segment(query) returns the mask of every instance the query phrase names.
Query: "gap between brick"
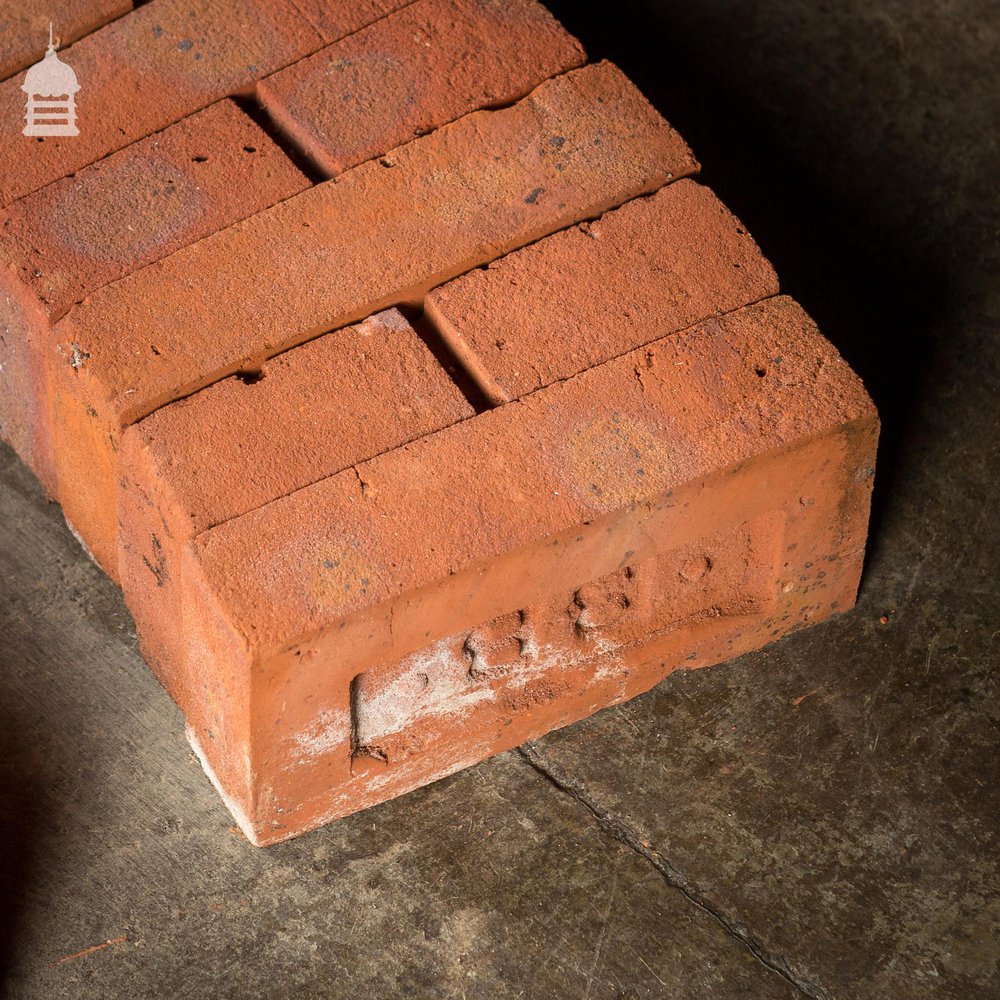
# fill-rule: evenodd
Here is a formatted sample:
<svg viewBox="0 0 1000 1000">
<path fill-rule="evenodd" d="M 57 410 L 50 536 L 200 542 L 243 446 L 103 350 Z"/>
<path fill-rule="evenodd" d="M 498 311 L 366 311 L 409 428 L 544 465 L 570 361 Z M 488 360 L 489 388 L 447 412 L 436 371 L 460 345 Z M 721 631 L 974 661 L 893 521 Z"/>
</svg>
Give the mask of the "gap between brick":
<svg viewBox="0 0 1000 1000">
<path fill-rule="evenodd" d="M 261 366 L 265 362 L 327 334 L 362 321 L 379 312 L 393 307 L 404 309 L 408 307 L 422 315 L 426 295 L 435 288 L 473 270 L 483 267 L 516 251 L 535 244 L 548 237 L 596 219 L 639 198 L 650 197 L 666 186 L 674 182 L 672 175 L 665 183 L 653 191 L 645 191 L 615 199 L 601 207 L 597 207 L 593 213 L 560 227 L 555 228 L 499 253 L 489 260 L 468 266 L 463 270 L 436 281 L 432 278 L 427 284 L 396 295 L 366 307 L 332 328 L 321 328 L 307 334 L 299 340 L 284 346 L 276 352 L 254 360 L 255 366 Z M 294 136 L 286 134 L 270 116 L 257 95 L 258 80 L 246 89 L 218 100 L 231 100 L 246 114 L 254 120 L 305 175 L 312 180 L 319 173 L 320 181 L 314 183 L 324 183 L 335 178 L 328 178 L 325 171 Z M 227 367 L 209 375 L 205 380 L 176 391 L 173 395 L 158 401 L 142 412 L 127 415 L 120 430 L 140 422 L 160 409 L 193 395 L 247 369 L 246 358 L 243 363 Z M 458 121 L 470 115 L 500 110 L 513 106 L 543 84 L 539 84 L 520 97 L 471 112 L 453 121 Z M 51 317 L 50 322 L 53 326 L 84 300 L 80 300 L 72 304 L 58 314 Z M 460 367 L 464 369 L 462 361 L 448 345 L 448 338 L 441 335 L 439 330 L 436 335 L 444 341 L 446 350 L 454 356 Z M 476 385 L 486 398 L 490 399 L 490 391 L 484 391 L 473 373 L 465 372 L 465 376 Z M 581 67 L 573 67 L 562 72 L 554 74 L 542 83 L 567 75 Z M 193 111 L 177 120 L 182 121 L 204 110 L 210 104 Z M 158 134 L 178 122 L 173 122 L 148 135 Z M 92 162 L 97 163 L 120 150 L 115 150 Z M 364 161 L 365 163 L 380 159 L 387 154 Z M 393 15 L 389 13 L 378 19 L 374 23 Z M 478 409 L 477 401 L 470 398 L 470 402 Z M 409 143 L 404 143 L 394 148 L 398 150 Z M 409 0 L 407 7 L 418 1 Z M 91 295 L 98 289 L 92 289 L 87 296 Z M 315 52 L 303 57 L 310 58 Z M 418 141 L 422 136 L 409 141 Z M 275 73 L 287 67 L 280 67 Z"/>
<path fill-rule="evenodd" d="M 239 98 L 251 97 L 256 84 L 251 83 L 241 90 L 222 96 L 208 103 L 199 106 L 158 128 L 145 134 L 136 136 L 126 145 L 113 149 L 94 159 L 78 166 L 74 171 L 23 193 L 13 202 L 8 203 L 4 208 L 45 188 L 64 180 L 74 178 L 76 174 L 119 153 L 123 152 L 137 143 L 159 134 L 213 106 L 227 100 L 238 102 Z M 81 304 L 82 300 L 77 300 L 64 310 L 52 316 L 51 321 L 53 325 L 75 306 Z M 277 72 L 293 64 L 288 64 L 273 70 Z M 89 290 L 88 297 L 102 286 Z M 143 0 L 146 4 L 153 0 Z"/>
<path fill-rule="evenodd" d="M 246 89 L 221 97 L 207 105 L 199 107 L 156 130 L 133 140 L 128 146 L 113 150 L 84 165 L 60 180 L 74 178 L 77 173 L 103 161 L 129 148 L 129 146 L 152 137 L 158 135 L 215 105 L 227 101 L 232 102 L 264 132 L 287 158 L 293 163 L 314 186 L 335 179 L 334 175 L 309 152 L 306 144 L 296 135 L 286 130 L 284 126 L 273 118 L 269 110 L 257 95 L 257 84 L 264 81 L 258 81 L 249 85 Z M 402 296 L 400 302 L 393 302 L 375 309 L 339 326 L 311 335 L 301 342 L 283 348 L 274 355 L 268 357 L 262 360 L 268 360 L 311 340 L 355 322 L 359 322 L 373 314 L 386 308 L 397 307 L 409 301 L 412 306 L 413 302 Z M 241 370 L 237 368 L 215 376 L 213 380 L 193 389 L 183 392 L 175 398 L 159 404 L 129 423 L 135 423 L 144 418 L 163 406 L 188 396 L 230 376 Z M 522 245 L 529 246 L 557 232 L 567 229 L 586 221 L 593 221 L 605 212 L 624 205 L 638 197 L 643 197 L 648 195 L 643 194 L 625 198 L 620 204 L 614 205 L 595 215 L 552 231 Z M 81 305 L 85 299 L 80 299 L 71 303 L 64 308 L 52 313 L 49 321 L 50 327 L 55 325 L 77 306 Z M 502 110 L 515 104 L 530 94 L 536 88 L 533 88 L 522 96 L 504 104 L 496 104 L 480 110 Z M 95 292 L 108 285 L 130 276 L 126 275 L 120 278 L 115 278 L 89 289 L 85 298 L 92 296 Z M 298 192 L 269 206 L 260 212 L 267 211 L 286 201 L 299 196 L 304 192 Z M 575 68 L 554 74 L 542 82 L 548 82 L 582 67 L 573 67 Z M 385 158 L 388 153 L 372 157 L 355 166 L 359 167 L 366 163 Z M 166 258 L 161 256 L 143 267 L 147 267 Z M 445 124 L 451 125 L 467 116 L 461 116 Z M 289 67 L 284 65 L 269 75 L 273 75 Z M 391 153 L 409 143 L 403 143 L 387 152 Z M 422 309 L 422 296 L 420 296 L 421 301 L 416 303 L 417 309 Z M 420 0 L 409 0 L 406 6 L 410 6 Z M 302 61 L 316 54 L 315 52 L 303 57 Z M 379 22 L 392 14 L 387 14 L 380 17 Z M 27 197 L 36 191 L 30 191 L 21 197 Z M 408 142 L 416 141 L 424 136 L 418 136 Z M 153 2 L 151 0 L 141 0 L 142 4 Z M 342 171 L 337 176 L 341 176 L 348 171 Z M 519 246 L 508 252 L 523 248 Z M 209 238 L 214 233 L 201 239 Z M 350 34 L 342 38 L 352 37 Z M 666 183 L 673 183 L 672 179 Z M 60 181 L 49 182 L 54 184 Z M 467 113 L 474 114 L 479 111 Z M 140 5 L 137 1 L 136 6 Z M 458 277 L 462 275 L 454 275 Z M 454 280 L 450 278 L 446 280 Z"/>
<path fill-rule="evenodd" d="M 346 168 L 340 168 L 300 125 L 295 118 L 284 113 L 280 105 L 273 108 L 260 93 L 260 83 L 266 83 L 268 78 L 255 82 L 249 92 L 236 98 L 241 108 L 272 140 L 285 154 L 314 184 L 325 182 L 373 161 L 384 161 L 391 153 L 474 114 L 508 109 L 528 97 L 540 86 L 580 69 L 583 66 L 574 66 L 551 75 L 507 100 L 490 102 L 436 125 L 431 131 L 418 134 L 384 152 L 376 154 Z M 380 21 L 403 10 L 420 0 L 411 0 L 405 6 L 382 17 Z M 335 45 L 356 33 L 351 34 L 328 44 Z M 300 62 L 312 58 L 316 53 L 304 57 Z M 359 31 L 368 30 L 369 25 Z"/>
<path fill-rule="evenodd" d="M 336 175 L 311 152 L 304 137 L 295 134 L 281 122 L 277 121 L 259 97 L 255 88 L 251 93 L 229 97 L 272 141 L 290 162 L 315 186 L 330 180 Z"/>
<path fill-rule="evenodd" d="M 470 350 L 464 357 L 456 349 L 452 339 L 442 332 L 442 318 L 428 313 L 426 299 L 423 309 L 404 308 L 400 310 L 433 356 L 436 362 L 463 394 L 468 402 L 478 414 L 494 408 L 499 403 L 484 384 L 477 369 L 482 367 Z"/>
<path fill-rule="evenodd" d="M 727 934 L 745 946 L 762 965 L 782 978 L 812 1000 L 829 1000 L 828 994 L 816 983 L 793 968 L 785 958 L 770 951 L 756 935 L 738 919 L 725 914 L 662 855 L 643 844 L 637 832 L 598 804 L 579 782 L 562 773 L 557 774 L 549 765 L 543 762 L 530 741 L 517 748 L 517 752 L 536 772 L 561 791 L 578 801 L 593 815 L 600 829 L 609 836 L 642 857 L 654 867 L 669 885 L 683 894 L 687 900 L 713 918 Z"/>
<path fill-rule="evenodd" d="M 445 372 L 463 393 L 475 412 L 471 415 L 444 427 L 426 432 L 345 467 L 328 473 L 264 503 L 201 528 L 193 537 L 197 537 L 232 520 L 262 510 L 320 482 L 350 470 L 354 471 L 363 493 L 366 485 L 358 470 L 358 466 L 368 464 L 391 452 L 420 441 L 496 408 L 498 404 L 493 403 L 481 390 L 474 378 L 465 367 L 464 361 L 453 354 L 447 340 L 442 338 L 427 314 L 418 308 L 402 306 L 401 310 L 407 317 L 420 337 L 432 352 Z M 506 406 L 516 406 L 536 393 L 578 377 L 586 372 L 611 362 L 646 345 L 637 346 L 572 375 L 554 381 L 515 398 L 502 403 Z M 677 335 L 712 318 L 720 318 L 776 296 L 766 296 L 762 299 L 748 303 L 726 313 L 713 314 L 685 328 L 658 340 Z M 177 399 L 184 399 L 212 386 L 207 385 Z M 298 344 L 266 360 L 272 360 L 303 344 Z M 344 327 L 339 327 L 320 336 L 331 335 Z M 163 407 L 158 407 L 151 412 Z"/>
<path fill-rule="evenodd" d="M 257 370 L 264 364 L 312 341 L 363 321 L 390 308 L 396 308 L 420 315 L 423 310 L 425 298 L 433 290 L 474 270 L 481 269 L 513 253 L 536 244 L 546 238 L 572 229 L 584 223 L 596 220 L 608 212 L 613 211 L 641 198 L 650 198 L 667 185 L 663 185 L 653 191 L 643 191 L 595 208 L 593 212 L 560 227 L 554 228 L 500 252 L 488 260 L 464 265 L 464 270 L 459 270 L 446 276 L 434 275 L 427 281 L 366 305 L 345 317 L 334 326 L 316 328 L 271 353 L 218 369 L 197 382 L 178 389 L 139 412 L 124 415 L 121 430 L 138 423 L 165 407 L 192 396 L 247 369 Z"/>
</svg>

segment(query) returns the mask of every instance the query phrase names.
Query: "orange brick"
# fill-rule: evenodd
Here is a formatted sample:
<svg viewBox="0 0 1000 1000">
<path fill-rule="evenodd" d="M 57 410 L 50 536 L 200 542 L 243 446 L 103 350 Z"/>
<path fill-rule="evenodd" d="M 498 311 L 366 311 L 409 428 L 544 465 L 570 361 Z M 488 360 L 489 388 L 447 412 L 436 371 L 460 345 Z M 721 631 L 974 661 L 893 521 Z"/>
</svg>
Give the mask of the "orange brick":
<svg viewBox="0 0 1000 1000">
<path fill-rule="evenodd" d="M 177 647 L 179 553 L 195 535 L 412 440 L 471 416 L 474 410 L 403 316 L 391 309 L 357 325 L 327 335 L 272 359 L 248 382 L 235 376 L 160 410 L 129 429 L 123 437 L 120 518 L 122 524 L 121 583 L 136 623 L 144 656 L 182 707 L 192 700 L 176 673 L 181 658 Z"/>
<path fill-rule="evenodd" d="M 176 689 L 171 671 L 178 658 L 173 646 L 179 612 L 173 601 L 180 547 L 205 530 L 262 506 L 420 435 L 472 415 L 470 407 L 399 314 L 390 312 L 373 321 L 314 340 L 267 363 L 250 386 L 233 377 L 158 411 L 126 432 L 121 457 L 120 535 L 125 551 L 118 553 L 122 586 L 138 627 L 147 661 Z M 498 356 L 508 363 L 530 346 L 529 369 L 550 383 L 712 316 L 777 292 L 775 275 L 751 239 L 709 191 L 690 181 L 680 181 L 582 228 L 559 233 L 436 290 L 427 301 L 470 333 L 470 343 L 486 352 L 499 330 L 511 334 L 511 344 Z M 535 382 L 506 381 L 517 396 L 538 387 Z"/>
<path fill-rule="evenodd" d="M 424 305 L 428 315 L 489 398 L 498 403 L 515 398 L 705 319 L 778 293 L 775 272 L 740 223 L 708 189 L 686 179 L 614 211 L 595 221 L 558 233 L 432 291 Z"/>
<path fill-rule="evenodd" d="M 55 326 L 53 342 L 53 426 L 59 494 L 67 516 L 103 567 L 115 575 L 117 449 L 123 429 L 167 403 L 296 344 L 395 304 L 420 301 L 429 288 L 517 247 L 693 171 L 697 166 L 686 145 L 614 66 L 599 63 L 540 85 L 529 97 L 507 109 L 478 112 L 395 150 L 389 166 L 373 160 L 94 293 Z"/>
<path fill-rule="evenodd" d="M 331 42 L 344 37 L 364 26 L 372 23 L 407 5 L 412 0 L 296 0 L 295 7 L 309 22 L 326 42 Z"/>
<path fill-rule="evenodd" d="M 49 0 L 42 6 L 35 0 L 8 0 L 3 5 L 0 20 L 0 81 L 41 59 L 47 46 L 49 27 L 51 23 L 57 46 L 66 46 L 132 9 L 131 0 Z"/>
<path fill-rule="evenodd" d="M 0 435 L 11 443 L 53 496 L 55 485 L 47 429 L 45 350 L 50 323 L 102 286 L 310 186 L 308 181 L 269 137 L 230 101 L 224 101 L 80 171 L 75 177 L 57 181 L 0 211 L 0 319 L 6 334 L 0 341 Z"/>
<path fill-rule="evenodd" d="M 1 5 L 0 28 L 0 81 L 42 59 L 49 40 L 49 25 L 52 25 L 53 37 L 57 46 L 68 45 L 133 9 L 131 0 L 51 0 L 43 6 L 9 0 Z"/>
<path fill-rule="evenodd" d="M 0 146 L 0 205 L 5 205 L 228 96 L 251 92 L 257 80 L 306 56 L 338 36 L 323 35 L 299 11 L 295 0 L 154 0 L 84 38 L 59 55 L 76 73 L 81 89 L 76 98 L 79 136 L 28 138 L 15 131 Z M 346 34 L 396 5 L 368 0 L 344 0 L 316 5 L 331 10 L 331 25 Z M 14 123 L 24 118 L 25 99 L 19 75 L 0 84 L 0 121 Z"/>
<path fill-rule="evenodd" d="M 202 533 L 178 554 L 178 634 L 190 737 L 245 832 L 256 843 L 275 842 L 402 792 L 647 689 L 678 666 L 700 666 L 736 655 L 853 604 L 861 567 L 878 422 L 860 381 L 792 301 L 778 297 L 711 320 L 374 458 Z"/>
<path fill-rule="evenodd" d="M 476 109 L 511 103 L 548 78 L 583 63 L 583 49 L 536 0 L 511 0 L 500 5 L 493 0 L 422 0 L 264 80 L 257 93 L 272 116 L 330 176 L 374 157 Z"/>
</svg>

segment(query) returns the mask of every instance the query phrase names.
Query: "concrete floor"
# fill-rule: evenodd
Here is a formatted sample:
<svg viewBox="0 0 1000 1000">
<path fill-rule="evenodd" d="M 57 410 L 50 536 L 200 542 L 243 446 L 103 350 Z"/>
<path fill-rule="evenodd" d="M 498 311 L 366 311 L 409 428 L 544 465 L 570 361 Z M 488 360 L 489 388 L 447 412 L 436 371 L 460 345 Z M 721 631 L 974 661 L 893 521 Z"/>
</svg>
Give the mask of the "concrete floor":
<svg viewBox="0 0 1000 1000">
<path fill-rule="evenodd" d="M 647 696 L 409 796 L 280 847 L 257 852 L 242 840 L 186 747 L 180 715 L 137 656 L 131 622 L 115 589 L 91 566 L 10 451 L 0 450 L 0 959 L 8 997 L 481 998 L 1000 997 L 998 670 L 1000 212 L 1000 8 L 994 0 L 706 0 L 586 5 L 560 0 L 549 4 L 592 52 L 619 61 L 693 145 L 706 165 L 704 177 L 746 221 L 785 281 L 866 380 L 884 418 L 871 551 L 857 610 L 727 666 L 673 676 Z"/>
</svg>

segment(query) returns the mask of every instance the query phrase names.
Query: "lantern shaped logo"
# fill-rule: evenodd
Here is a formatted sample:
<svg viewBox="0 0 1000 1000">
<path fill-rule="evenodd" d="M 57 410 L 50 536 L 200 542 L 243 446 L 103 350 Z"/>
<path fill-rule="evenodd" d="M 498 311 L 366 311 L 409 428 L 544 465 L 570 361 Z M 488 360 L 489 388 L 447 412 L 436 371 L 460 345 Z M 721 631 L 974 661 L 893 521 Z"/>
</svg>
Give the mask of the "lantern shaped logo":
<svg viewBox="0 0 1000 1000">
<path fill-rule="evenodd" d="M 72 68 L 57 57 L 52 37 L 52 29 L 50 24 L 50 35 L 48 47 L 43 59 L 28 69 L 21 89 L 27 93 L 26 125 L 22 133 L 27 136 L 75 136 L 79 134 L 76 123 L 75 95 L 80 89 L 76 75 Z"/>
</svg>

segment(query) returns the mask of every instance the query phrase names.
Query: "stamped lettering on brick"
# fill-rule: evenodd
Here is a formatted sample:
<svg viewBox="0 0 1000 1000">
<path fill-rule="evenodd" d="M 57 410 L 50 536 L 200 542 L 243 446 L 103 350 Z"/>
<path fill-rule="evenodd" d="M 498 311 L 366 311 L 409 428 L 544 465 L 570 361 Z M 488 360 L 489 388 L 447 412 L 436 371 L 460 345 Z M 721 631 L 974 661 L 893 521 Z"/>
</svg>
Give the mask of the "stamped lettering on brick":
<svg viewBox="0 0 1000 1000">
<path fill-rule="evenodd" d="M 626 677 L 645 648 L 653 659 L 670 646 L 679 662 L 690 658 L 697 643 L 767 615 L 775 598 L 777 556 L 783 534 L 783 516 L 776 512 L 682 548 L 631 564 L 578 588 L 558 594 L 545 603 L 503 614 L 466 632 L 450 636 L 396 663 L 377 666 L 355 678 L 351 690 L 353 766 L 386 765 L 435 748 L 463 718 L 475 716 L 477 728 L 503 725 L 513 714 L 572 697 L 594 685 L 609 684 L 624 692 Z"/>
</svg>

